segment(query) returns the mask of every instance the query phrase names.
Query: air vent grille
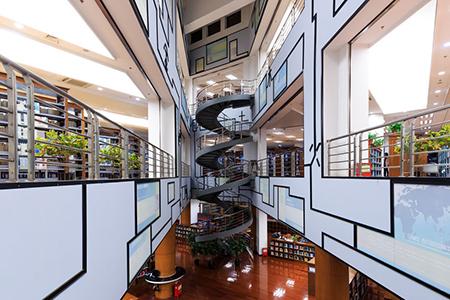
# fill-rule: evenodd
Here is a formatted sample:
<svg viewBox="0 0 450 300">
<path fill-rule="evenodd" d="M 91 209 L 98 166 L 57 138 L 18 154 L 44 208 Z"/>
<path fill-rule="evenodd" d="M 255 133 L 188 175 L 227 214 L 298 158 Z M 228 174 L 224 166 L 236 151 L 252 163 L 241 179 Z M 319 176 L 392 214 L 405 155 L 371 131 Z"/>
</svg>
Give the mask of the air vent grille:
<svg viewBox="0 0 450 300">
<path fill-rule="evenodd" d="M 74 79 L 67 77 L 65 77 L 60 80 L 60 81 L 79 87 L 86 88 L 90 86 L 91 86 L 91 84 L 80 80 Z"/>
</svg>

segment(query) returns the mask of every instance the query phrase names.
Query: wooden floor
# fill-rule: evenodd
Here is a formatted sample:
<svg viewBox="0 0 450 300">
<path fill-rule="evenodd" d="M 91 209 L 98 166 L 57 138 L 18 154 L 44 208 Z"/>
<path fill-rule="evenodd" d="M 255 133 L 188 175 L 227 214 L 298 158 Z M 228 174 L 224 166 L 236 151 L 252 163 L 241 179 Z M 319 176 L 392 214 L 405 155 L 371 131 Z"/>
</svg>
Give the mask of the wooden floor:
<svg viewBox="0 0 450 300">
<path fill-rule="evenodd" d="M 194 299 L 198 300 L 217 299 L 240 299 L 281 299 L 310 300 L 315 298 L 308 295 L 308 282 L 307 263 L 291 262 L 287 260 L 273 257 L 261 257 L 255 254 L 253 262 L 248 253 L 241 254 L 241 267 L 235 267 L 232 258 L 228 256 L 221 256 L 214 259 L 215 270 L 208 269 L 206 258 L 200 258 L 200 266 L 195 266 L 194 261 L 189 253 L 186 244 L 177 244 L 176 265 L 186 268 L 186 274 L 181 281 L 182 285 L 182 300 Z M 129 292 L 143 300 L 154 299 L 152 286 L 140 277 L 135 285 L 130 288 Z"/>
</svg>

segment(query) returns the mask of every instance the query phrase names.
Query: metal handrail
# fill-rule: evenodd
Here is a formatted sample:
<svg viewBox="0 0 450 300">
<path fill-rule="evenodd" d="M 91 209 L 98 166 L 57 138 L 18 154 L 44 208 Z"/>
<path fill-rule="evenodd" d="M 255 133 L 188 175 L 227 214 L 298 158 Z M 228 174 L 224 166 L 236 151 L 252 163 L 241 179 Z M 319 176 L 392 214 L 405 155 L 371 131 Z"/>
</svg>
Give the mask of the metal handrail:
<svg viewBox="0 0 450 300">
<path fill-rule="evenodd" d="M 27 181 L 36 181 L 35 172 L 42 171 L 46 168 L 35 168 L 35 164 L 45 165 L 46 164 L 58 166 L 67 173 L 75 169 L 82 169 L 82 179 L 99 179 L 101 169 L 107 169 L 111 167 L 100 164 L 100 158 L 120 162 L 118 168 L 120 177 L 124 179 L 129 177 L 131 168 L 133 174 L 138 172 L 140 177 L 171 177 L 175 175 L 173 158 L 170 154 L 155 146 L 126 128 L 109 119 L 74 97 L 0 54 L 0 61 L 3 65 L 7 74 L 7 82 L 0 85 L 7 90 L 7 107 L 2 107 L 1 111 L 7 113 L 8 124 L 6 133 L 1 133 L 0 138 L 8 140 L 9 149 L 7 155 L 2 154 L 1 161 L 8 161 L 8 167 L 1 172 L 8 172 L 8 182 L 15 182 L 20 180 L 19 171 L 27 166 L 28 172 L 26 177 Z M 34 90 L 35 82 L 81 108 L 79 109 L 87 114 L 86 118 L 74 114 L 61 106 L 35 97 Z M 68 124 L 63 125 L 51 123 L 48 119 L 50 114 L 35 113 L 35 102 L 39 103 L 42 108 L 48 107 L 61 113 L 60 118 L 65 117 L 75 122 L 82 122 L 80 127 L 74 129 Z M 52 151 L 51 159 L 56 157 L 56 161 L 46 161 L 45 153 L 36 155 L 35 146 L 40 144 L 42 149 L 50 147 Z M 25 82 L 25 90 L 20 92 L 21 101 L 18 97 L 18 91 L 16 77 L 16 73 L 20 74 Z M 17 124 L 18 105 L 24 105 L 25 112 L 20 112 L 28 121 L 23 125 Z M 18 154 L 18 137 L 27 141 L 21 144 L 23 153 L 26 153 L 27 161 L 22 162 L 23 155 Z M 112 136 L 106 137 L 117 139 L 118 144 L 100 139 L 100 131 Z M 116 149 L 115 154 L 101 153 L 102 147 L 110 147 Z M 19 125 L 27 131 L 29 135 L 24 138 L 19 136 Z M 112 130 L 99 125 L 99 118 L 113 128 Z M 82 144 L 65 144 L 68 137 Z M 55 132 L 51 140 L 48 134 L 51 130 Z M 41 138 L 35 138 L 35 132 L 41 134 Z M 77 155 L 70 159 L 69 155 Z"/>
<path fill-rule="evenodd" d="M 287 177 L 304 177 L 304 153 L 302 149 L 297 149 L 292 151 L 284 151 L 275 155 L 261 159 L 253 163 L 252 169 L 257 171 L 257 176 L 264 176 Z"/>
<path fill-rule="evenodd" d="M 244 160 L 244 162 L 230 166 L 224 169 L 219 170 L 207 173 L 205 176 L 198 177 L 196 178 L 199 190 L 205 190 L 221 186 L 239 180 L 246 178 L 251 176 L 250 170 L 250 162 Z"/>
<path fill-rule="evenodd" d="M 238 137 L 243 138 L 245 134 L 250 134 L 250 129 L 252 126 L 252 122 L 240 122 L 233 119 L 228 120 L 222 120 L 225 121 L 232 121 L 232 125 L 226 125 L 208 132 L 200 136 L 196 141 L 196 147 L 197 151 L 199 151 L 210 146 L 229 141 Z M 214 138 L 213 144 L 210 143 L 212 138 Z"/>
<path fill-rule="evenodd" d="M 257 76 L 256 83 L 257 83 L 255 87 L 259 87 L 260 84 L 272 64 L 272 63 L 285 41 L 296 22 L 299 17 L 305 6 L 304 0 L 296 0 L 290 12 L 288 17 L 283 25 L 281 30 L 270 50 L 267 51 L 266 58 L 259 71 Z"/>
<path fill-rule="evenodd" d="M 214 99 L 218 97 L 230 95 L 243 94 L 254 94 L 255 86 L 255 80 L 226 80 L 215 83 L 207 86 L 198 91 L 196 98 L 197 100 L 197 105 L 204 103 L 209 100 Z"/>
</svg>

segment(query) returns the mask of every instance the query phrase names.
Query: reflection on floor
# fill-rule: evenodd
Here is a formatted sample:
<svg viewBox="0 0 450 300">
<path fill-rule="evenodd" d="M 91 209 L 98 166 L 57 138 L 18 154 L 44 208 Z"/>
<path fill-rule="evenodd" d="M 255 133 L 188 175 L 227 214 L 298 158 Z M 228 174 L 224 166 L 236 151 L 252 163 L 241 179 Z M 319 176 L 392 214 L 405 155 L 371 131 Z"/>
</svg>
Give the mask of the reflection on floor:
<svg viewBox="0 0 450 300">
<path fill-rule="evenodd" d="M 208 269 L 208 258 L 200 257 L 200 266 L 195 266 L 194 260 L 190 254 L 186 245 L 177 243 L 176 265 L 186 268 L 186 276 L 181 280 L 182 286 L 182 300 L 193 299 L 199 300 L 214 299 L 277 299 L 314 300 L 314 297 L 308 297 L 308 276 L 306 263 L 294 262 L 278 258 L 254 256 L 253 261 L 247 252 L 240 255 L 242 261 L 240 267 L 235 267 L 233 259 L 229 256 L 220 256 L 214 259 L 215 270 Z M 134 286 L 128 291 L 142 300 L 154 299 L 152 286 L 141 277 Z"/>
</svg>

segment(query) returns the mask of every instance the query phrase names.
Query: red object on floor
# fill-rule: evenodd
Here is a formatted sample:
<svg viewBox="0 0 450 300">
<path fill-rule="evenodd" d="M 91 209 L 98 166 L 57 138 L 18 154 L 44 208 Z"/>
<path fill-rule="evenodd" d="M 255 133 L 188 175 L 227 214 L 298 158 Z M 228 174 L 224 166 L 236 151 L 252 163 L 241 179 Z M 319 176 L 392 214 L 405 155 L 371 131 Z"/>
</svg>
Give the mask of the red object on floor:
<svg viewBox="0 0 450 300">
<path fill-rule="evenodd" d="M 268 255 L 268 249 L 266 248 L 262 248 L 262 255 L 263 257 L 267 257 Z"/>
<path fill-rule="evenodd" d="M 174 290 L 174 296 L 178 298 L 178 297 L 182 295 L 182 283 L 175 283 Z"/>
</svg>

